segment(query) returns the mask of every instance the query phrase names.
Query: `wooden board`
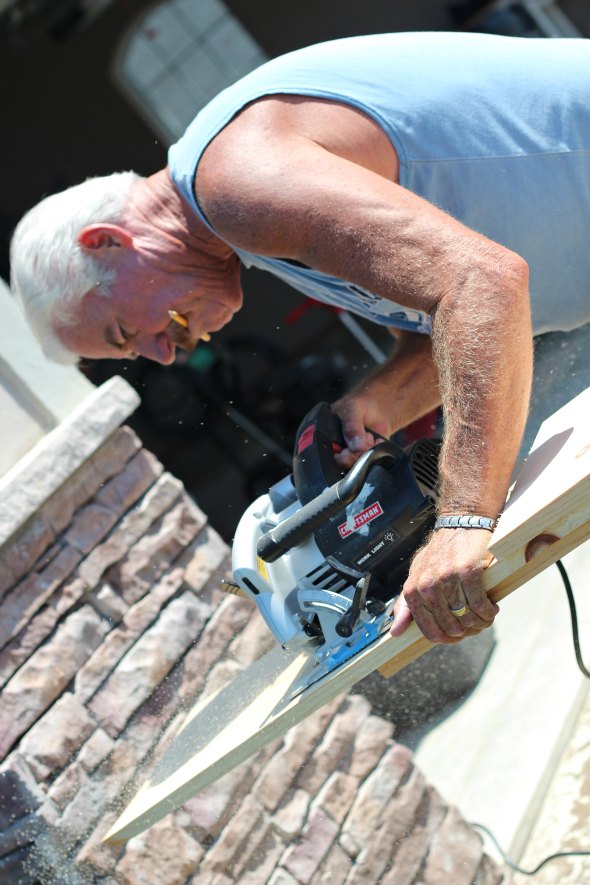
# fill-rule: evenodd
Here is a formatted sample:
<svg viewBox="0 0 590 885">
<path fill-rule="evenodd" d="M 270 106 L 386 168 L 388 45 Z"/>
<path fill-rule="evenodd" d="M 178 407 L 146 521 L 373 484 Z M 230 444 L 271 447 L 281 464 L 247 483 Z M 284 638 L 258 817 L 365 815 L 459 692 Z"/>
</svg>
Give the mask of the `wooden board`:
<svg viewBox="0 0 590 885">
<path fill-rule="evenodd" d="M 293 693 L 310 663 L 307 655 L 288 653 L 277 646 L 216 694 L 198 703 L 187 717 L 169 749 L 136 796 L 104 838 L 111 842 L 123 841 L 140 833 L 316 710 L 376 669 L 390 677 L 431 647 L 413 623 L 403 636 L 395 639 L 386 634 L 354 658 L 293 697 Z M 590 388 L 544 422 L 530 454 L 518 477 L 490 546 L 494 559 L 486 571 L 485 582 L 491 599 L 499 601 L 590 536 Z"/>
</svg>

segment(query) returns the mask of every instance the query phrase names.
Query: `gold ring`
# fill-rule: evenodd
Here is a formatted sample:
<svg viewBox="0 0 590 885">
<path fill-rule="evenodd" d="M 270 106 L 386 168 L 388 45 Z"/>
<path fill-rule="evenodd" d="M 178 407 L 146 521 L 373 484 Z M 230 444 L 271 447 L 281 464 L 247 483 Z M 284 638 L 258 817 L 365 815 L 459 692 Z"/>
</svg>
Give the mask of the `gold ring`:
<svg viewBox="0 0 590 885">
<path fill-rule="evenodd" d="M 454 609 L 451 606 L 450 611 L 457 617 L 461 617 L 470 612 L 470 608 L 468 605 L 464 605 L 459 608 Z"/>
</svg>

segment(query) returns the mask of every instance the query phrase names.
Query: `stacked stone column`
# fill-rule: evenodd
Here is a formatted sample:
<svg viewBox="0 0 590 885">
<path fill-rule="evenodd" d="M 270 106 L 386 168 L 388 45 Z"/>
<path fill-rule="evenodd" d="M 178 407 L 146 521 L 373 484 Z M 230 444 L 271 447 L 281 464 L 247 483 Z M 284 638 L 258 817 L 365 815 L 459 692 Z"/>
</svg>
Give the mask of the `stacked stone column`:
<svg viewBox="0 0 590 885">
<path fill-rule="evenodd" d="M 360 696 L 340 697 L 125 846 L 103 844 L 104 835 L 171 741 L 194 701 L 225 684 L 275 642 L 249 601 L 222 593 L 220 580 L 229 574 L 229 551 L 180 482 L 166 471 L 129 428 L 118 426 L 124 410 L 110 388 L 99 401 L 109 414 L 74 415 L 70 430 L 63 427 L 8 485 L 0 518 L 4 538 L 0 561 L 0 882 L 12 885 L 99 883 L 127 885 L 177 885 L 368 883 L 443 885 L 505 885 L 509 878 L 485 855 L 479 836 L 425 783 L 408 750 L 392 740 L 393 725 L 373 714 L 369 702 Z"/>
</svg>

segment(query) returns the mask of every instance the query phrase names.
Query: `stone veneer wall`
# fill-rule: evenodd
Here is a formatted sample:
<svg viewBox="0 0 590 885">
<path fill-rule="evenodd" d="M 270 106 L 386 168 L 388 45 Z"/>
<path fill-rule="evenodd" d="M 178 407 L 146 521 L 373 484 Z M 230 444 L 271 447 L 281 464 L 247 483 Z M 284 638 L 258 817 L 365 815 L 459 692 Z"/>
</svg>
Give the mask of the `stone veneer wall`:
<svg viewBox="0 0 590 885">
<path fill-rule="evenodd" d="M 372 714 L 369 703 L 360 696 L 340 697 L 143 834 L 118 847 L 101 844 L 101 838 L 142 780 L 142 768 L 163 751 L 194 698 L 225 683 L 262 653 L 274 641 L 248 601 L 224 594 L 218 587 L 228 568 L 228 550 L 176 478 L 168 474 L 127 427 L 116 429 L 49 497 L 2 548 L 0 562 L 0 885 L 104 883 L 108 885 L 264 885 L 383 883 L 387 885 L 507 885 L 509 877 L 484 854 L 481 840 L 454 809 L 447 806 L 413 765 L 410 751 L 392 740 L 392 724 Z"/>
</svg>

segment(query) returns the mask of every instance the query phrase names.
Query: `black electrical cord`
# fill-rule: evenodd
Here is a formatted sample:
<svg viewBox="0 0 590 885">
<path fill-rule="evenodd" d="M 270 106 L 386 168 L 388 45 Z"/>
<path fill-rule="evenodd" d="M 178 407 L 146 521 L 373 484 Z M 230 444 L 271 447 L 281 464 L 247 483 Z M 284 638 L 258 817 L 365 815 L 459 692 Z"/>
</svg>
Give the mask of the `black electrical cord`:
<svg viewBox="0 0 590 885">
<path fill-rule="evenodd" d="M 494 835 L 485 825 L 475 822 L 470 822 L 471 826 L 480 830 L 486 834 L 494 844 L 505 862 L 512 870 L 526 876 L 534 876 L 549 862 L 561 858 L 590 856 L 590 851 L 577 851 L 559 852 L 548 856 L 544 859 L 532 870 L 526 870 L 520 867 L 507 856 Z M 586 678 L 590 678 L 590 672 L 583 663 L 580 646 L 579 635 L 579 627 L 575 600 L 569 577 L 561 560 L 556 560 L 556 565 L 561 575 L 567 596 L 570 612 L 574 650 L 578 667 Z"/>
<path fill-rule="evenodd" d="M 569 605 L 572 628 L 572 634 L 575 654 L 577 663 L 580 670 L 586 678 L 590 678 L 590 672 L 583 663 L 580 647 L 579 636 L 579 628 L 576 607 L 573 592 L 569 578 L 561 560 L 557 560 L 555 563 L 559 571 L 563 581 L 567 596 Z"/>
<path fill-rule="evenodd" d="M 500 853 L 504 861 L 512 870 L 526 876 L 531 876 L 535 875 L 549 862 L 560 858 L 571 857 L 590 856 L 590 851 L 581 851 L 559 852 L 551 855 L 542 860 L 533 870 L 526 870 L 522 868 L 509 858 L 503 850 L 492 832 L 485 825 L 471 821 L 471 826 L 484 832 L 492 841 Z"/>
</svg>

